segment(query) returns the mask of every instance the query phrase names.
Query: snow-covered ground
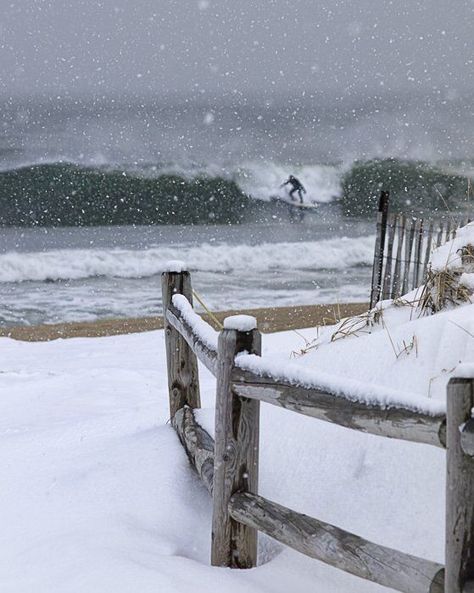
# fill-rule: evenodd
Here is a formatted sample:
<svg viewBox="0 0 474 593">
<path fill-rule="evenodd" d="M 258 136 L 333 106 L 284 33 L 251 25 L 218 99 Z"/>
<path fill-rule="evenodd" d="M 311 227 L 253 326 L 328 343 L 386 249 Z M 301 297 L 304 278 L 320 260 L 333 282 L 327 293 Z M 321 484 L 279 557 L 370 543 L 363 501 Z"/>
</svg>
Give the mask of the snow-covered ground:
<svg viewBox="0 0 474 593">
<path fill-rule="evenodd" d="M 209 563 L 211 500 L 189 465 L 185 453 L 169 423 L 163 335 L 162 331 L 116 337 L 62 340 L 46 343 L 23 343 L 1 338 L 0 399 L 1 476 L 0 591 L 7 593 L 139 593 L 229 592 L 282 593 L 311 591 L 325 593 L 388 591 L 375 585 L 321 564 L 260 535 L 260 567 L 246 571 L 212 568 Z M 443 563 L 445 452 L 433 447 L 365 435 L 262 404 L 260 492 L 272 500 L 354 532 L 376 542 Z M 446 381 L 460 361 L 473 361 L 474 306 L 470 305 L 410 322 L 411 308 L 385 311 L 385 324 L 372 333 L 329 342 L 336 328 L 323 330 L 317 347 L 298 359 L 290 356 L 317 335 L 314 329 L 263 336 L 265 359 L 304 367 L 306 373 L 369 383 L 384 390 L 408 391 L 418 407 L 442 407 Z M 203 408 L 198 414 L 199 421 L 212 432 L 214 379 L 204 368 L 200 371 Z"/>
<path fill-rule="evenodd" d="M 0 397 L 1 476 L 0 587 L 1 593 L 143 593 L 161 591 L 172 593 L 223 591 L 227 593 L 371 592 L 387 590 L 309 559 L 260 535 L 259 567 L 245 572 L 209 566 L 211 503 L 168 422 L 168 400 L 163 331 L 115 337 L 62 340 L 46 343 L 24 343 L 1 338 Z M 261 413 L 260 493 L 272 500 L 385 545 L 443 563 L 444 522 L 445 452 L 433 447 L 358 433 L 264 404 Z M 239 366 L 267 372 L 305 384 L 314 384 L 359 400 L 388 406 L 400 404 L 429 413 L 443 412 L 449 376 L 474 372 L 474 308 L 470 281 L 459 290 L 460 283 L 471 278 L 474 225 L 470 225 L 450 244 L 435 252 L 433 271 L 442 275 L 449 269 L 453 302 L 468 301 L 462 306 L 443 305 L 444 311 L 431 316 L 419 308 L 421 289 L 396 302 L 381 302 L 370 326 L 364 317 L 344 321 L 336 326 L 263 336 L 263 358 L 243 354 L 236 359 Z M 202 367 L 200 372 L 203 407 L 197 414 L 200 423 L 213 433 L 214 378 Z M 196 317 L 182 296 L 172 299 L 210 347 L 216 347 L 216 333 Z M 440 284 L 434 276 L 424 292 L 439 300 Z"/>
</svg>

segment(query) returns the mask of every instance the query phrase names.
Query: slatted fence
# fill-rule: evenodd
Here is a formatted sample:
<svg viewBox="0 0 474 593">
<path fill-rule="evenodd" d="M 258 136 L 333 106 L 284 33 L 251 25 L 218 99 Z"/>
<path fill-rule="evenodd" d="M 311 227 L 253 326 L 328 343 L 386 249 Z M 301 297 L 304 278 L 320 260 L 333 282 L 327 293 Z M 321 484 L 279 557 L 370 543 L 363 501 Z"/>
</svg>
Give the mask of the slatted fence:
<svg viewBox="0 0 474 593">
<path fill-rule="evenodd" d="M 400 214 L 389 213 L 389 192 L 382 191 L 379 202 L 376 237 L 370 300 L 370 309 L 381 300 L 397 298 L 422 284 L 425 277 L 432 250 L 454 237 L 457 229 L 471 221 L 469 217 L 447 215 L 443 218 L 432 218 L 428 219 Z"/>
<path fill-rule="evenodd" d="M 471 416 L 474 400 L 474 380 L 470 378 L 450 379 L 447 396 L 447 414 L 430 415 L 400 406 L 387 407 L 360 402 L 351 394 L 336 394 L 317 384 L 304 388 L 294 381 L 277 379 L 266 369 L 263 356 L 258 372 L 250 371 L 236 354 L 243 351 L 261 355 L 261 337 L 252 318 L 246 318 L 247 327 L 242 327 L 242 319 L 228 318 L 216 341 L 215 332 L 193 311 L 190 274 L 174 267 L 162 277 L 170 410 L 171 421 L 193 465 L 213 498 L 212 541 L 211 564 L 246 569 L 257 563 L 257 532 L 261 531 L 300 552 L 357 576 L 406 593 L 467 593 L 474 590 L 474 422 Z M 447 448 L 446 550 L 445 566 L 374 543 L 329 524 L 296 512 L 258 495 L 259 405 L 263 402 L 352 429 L 381 436 Z M 197 422 L 192 410 L 199 406 L 198 358 L 216 377 L 215 441 Z"/>
</svg>

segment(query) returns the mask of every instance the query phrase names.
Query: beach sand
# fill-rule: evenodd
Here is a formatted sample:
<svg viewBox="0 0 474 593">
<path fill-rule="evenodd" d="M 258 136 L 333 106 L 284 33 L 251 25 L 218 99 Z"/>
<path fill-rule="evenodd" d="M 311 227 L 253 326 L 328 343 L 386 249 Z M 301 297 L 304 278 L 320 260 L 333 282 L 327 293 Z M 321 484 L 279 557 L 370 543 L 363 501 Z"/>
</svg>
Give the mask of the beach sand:
<svg viewBox="0 0 474 593">
<path fill-rule="evenodd" d="M 369 306 L 365 303 L 348 303 L 344 304 L 331 304 L 285 307 L 275 307 L 217 312 L 213 314 L 221 323 L 226 316 L 237 314 L 248 314 L 257 318 L 259 328 L 263 333 L 267 333 L 323 325 L 332 324 L 342 318 L 363 313 Z M 159 317 L 117 319 L 89 322 L 50 324 L 34 326 L 19 326 L 7 328 L 0 328 L 0 336 L 26 341 L 47 341 L 62 338 L 85 337 L 99 337 L 156 330 L 163 328 L 163 318 Z M 207 321 L 216 329 L 220 329 L 212 318 L 203 313 L 203 318 Z"/>
</svg>

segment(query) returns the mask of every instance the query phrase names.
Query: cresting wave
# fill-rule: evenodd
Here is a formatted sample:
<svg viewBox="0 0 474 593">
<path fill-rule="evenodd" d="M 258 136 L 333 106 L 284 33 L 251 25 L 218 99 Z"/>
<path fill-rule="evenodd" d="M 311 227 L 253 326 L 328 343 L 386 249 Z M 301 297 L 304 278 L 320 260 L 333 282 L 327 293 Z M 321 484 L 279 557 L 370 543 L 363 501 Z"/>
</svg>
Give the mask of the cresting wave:
<svg viewBox="0 0 474 593">
<path fill-rule="evenodd" d="M 0 171 L 0 226 L 72 226 L 178 224 L 235 224 L 260 220 L 271 220 L 276 206 L 268 201 L 272 195 L 285 192 L 278 187 L 290 172 L 299 176 L 308 189 L 307 198 L 318 202 L 328 202 L 341 198 L 342 212 L 347 215 L 371 216 L 376 207 L 377 195 L 382 187 L 391 191 L 393 208 L 401 210 L 455 207 L 456 199 L 464 197 L 467 184 L 466 176 L 426 163 L 386 159 L 351 163 L 348 167 L 316 164 L 290 168 L 270 162 L 260 163 L 251 162 L 228 169 L 211 166 L 184 168 L 176 165 L 150 166 L 132 170 L 106 167 L 89 167 L 67 163 L 39 164 Z"/>
<path fill-rule="evenodd" d="M 176 248 L 170 247 L 158 247 L 145 250 L 125 250 L 121 249 L 101 250 L 58 250 L 30 253 L 9 252 L 0 256 L 0 282 L 6 283 L 79 280 L 96 277 L 137 278 L 151 277 L 164 271 L 166 262 L 172 259 L 184 259 L 191 271 L 226 273 L 250 270 L 254 273 L 287 270 L 341 270 L 358 266 L 372 265 L 374 237 L 328 239 L 316 242 L 283 243 L 266 243 L 254 246 L 221 244 L 213 245 L 206 243 L 200 245 Z"/>
</svg>

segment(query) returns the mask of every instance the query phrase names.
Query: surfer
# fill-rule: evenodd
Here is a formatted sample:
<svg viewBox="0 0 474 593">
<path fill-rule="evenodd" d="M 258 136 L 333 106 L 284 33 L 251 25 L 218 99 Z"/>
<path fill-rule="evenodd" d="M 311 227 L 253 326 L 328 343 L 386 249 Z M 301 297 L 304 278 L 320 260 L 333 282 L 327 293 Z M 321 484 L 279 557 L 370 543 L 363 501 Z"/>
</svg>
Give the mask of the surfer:
<svg viewBox="0 0 474 593">
<path fill-rule="evenodd" d="M 306 193 L 306 190 L 302 184 L 297 178 L 292 175 L 291 174 L 286 182 L 282 183 L 280 187 L 283 187 L 291 183 L 292 188 L 289 193 L 292 200 L 296 199 L 293 194 L 297 192 L 300 199 L 300 203 L 303 203 L 303 193 Z"/>
</svg>

